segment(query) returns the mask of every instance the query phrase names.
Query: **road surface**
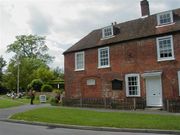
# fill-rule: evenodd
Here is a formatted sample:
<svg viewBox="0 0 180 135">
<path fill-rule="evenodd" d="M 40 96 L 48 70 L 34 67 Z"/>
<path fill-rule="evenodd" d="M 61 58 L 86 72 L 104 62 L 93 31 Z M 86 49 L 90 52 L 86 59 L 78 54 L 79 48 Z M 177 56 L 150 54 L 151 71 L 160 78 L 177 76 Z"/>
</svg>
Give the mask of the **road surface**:
<svg viewBox="0 0 180 135">
<path fill-rule="evenodd" d="M 119 132 L 115 132 L 99 131 L 83 130 L 75 129 L 57 128 L 50 127 L 44 126 L 30 125 L 24 124 L 12 123 L 0 121 L 0 135 L 156 135 L 158 134 L 146 133 L 137 133 Z"/>
</svg>

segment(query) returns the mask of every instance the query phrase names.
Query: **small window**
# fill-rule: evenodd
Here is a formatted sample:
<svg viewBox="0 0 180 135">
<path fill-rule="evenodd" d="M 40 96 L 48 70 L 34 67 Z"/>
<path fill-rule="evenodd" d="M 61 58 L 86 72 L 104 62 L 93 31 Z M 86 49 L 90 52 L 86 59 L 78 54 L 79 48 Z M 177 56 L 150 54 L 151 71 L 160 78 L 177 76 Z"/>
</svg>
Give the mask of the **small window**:
<svg viewBox="0 0 180 135">
<path fill-rule="evenodd" d="M 109 57 L 109 47 L 106 47 L 98 49 L 98 67 L 101 68 L 109 67 L 110 66 Z"/>
<path fill-rule="evenodd" d="M 164 25 L 168 24 L 173 23 L 173 16 L 172 11 L 167 11 L 169 12 L 166 12 L 158 14 L 157 13 L 157 17 L 158 25 Z"/>
<path fill-rule="evenodd" d="M 102 29 L 102 36 L 104 39 L 109 38 L 113 36 L 113 26 L 109 26 Z"/>
<path fill-rule="evenodd" d="M 173 40 L 172 36 L 164 36 L 166 37 L 161 37 L 156 39 L 157 45 L 157 51 L 158 57 L 158 61 L 173 60 L 174 60 L 174 55 L 173 44 Z"/>
<path fill-rule="evenodd" d="M 88 79 L 87 82 L 88 87 L 89 86 L 96 85 L 96 83 L 95 79 Z"/>
<path fill-rule="evenodd" d="M 136 97 L 140 96 L 140 79 L 139 74 L 128 74 L 125 76 L 126 86 L 126 96 L 129 97 Z"/>
<path fill-rule="evenodd" d="M 123 81 L 115 79 L 113 80 L 112 81 L 112 90 L 122 90 L 122 87 Z"/>
<path fill-rule="evenodd" d="M 76 53 L 75 54 L 75 69 L 76 71 L 83 70 L 84 70 L 84 52 L 78 52 Z"/>
<path fill-rule="evenodd" d="M 179 97 L 180 95 L 180 71 L 178 71 L 178 79 L 179 91 Z"/>
</svg>

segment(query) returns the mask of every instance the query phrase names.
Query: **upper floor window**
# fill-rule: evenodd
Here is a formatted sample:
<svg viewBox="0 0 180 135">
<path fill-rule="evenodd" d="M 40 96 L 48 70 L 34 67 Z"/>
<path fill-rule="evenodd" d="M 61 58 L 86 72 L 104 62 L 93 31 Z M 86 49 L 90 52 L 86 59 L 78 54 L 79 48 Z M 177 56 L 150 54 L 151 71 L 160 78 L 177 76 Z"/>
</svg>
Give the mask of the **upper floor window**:
<svg viewBox="0 0 180 135">
<path fill-rule="evenodd" d="M 165 37 L 160 37 L 156 39 L 157 45 L 157 51 L 158 57 L 158 61 L 173 60 L 174 58 L 174 53 L 173 44 L 173 40 L 172 36 L 163 36 Z"/>
<path fill-rule="evenodd" d="M 84 62 L 85 64 L 84 60 L 85 62 L 84 57 L 84 52 L 79 52 L 75 53 L 75 69 L 76 71 L 80 70 L 84 70 Z"/>
<path fill-rule="evenodd" d="M 111 66 L 110 65 L 109 56 L 109 47 L 105 47 L 103 48 L 99 48 L 98 51 L 98 67 L 102 68 L 107 67 Z"/>
<path fill-rule="evenodd" d="M 168 24 L 173 23 L 173 16 L 172 11 L 167 11 L 169 12 L 164 12 L 157 15 L 158 26 L 159 25 L 164 25 Z"/>
<path fill-rule="evenodd" d="M 109 26 L 102 29 L 102 38 L 107 39 L 105 38 L 109 38 L 113 36 L 113 26 Z"/>
<path fill-rule="evenodd" d="M 140 96 L 140 79 L 139 74 L 127 74 L 126 76 L 125 74 L 126 88 L 126 96 L 131 97 L 135 97 Z"/>
</svg>

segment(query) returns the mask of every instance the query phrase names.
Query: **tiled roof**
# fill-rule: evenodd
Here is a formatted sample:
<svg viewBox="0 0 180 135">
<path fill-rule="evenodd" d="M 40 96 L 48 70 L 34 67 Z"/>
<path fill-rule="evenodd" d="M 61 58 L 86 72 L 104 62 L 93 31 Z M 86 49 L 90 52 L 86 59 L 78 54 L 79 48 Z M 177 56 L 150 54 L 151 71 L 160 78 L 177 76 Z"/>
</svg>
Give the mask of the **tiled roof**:
<svg viewBox="0 0 180 135">
<path fill-rule="evenodd" d="M 180 32 L 180 9 L 172 10 L 173 13 L 174 23 L 167 26 L 162 27 L 157 25 L 156 13 L 155 15 L 151 15 L 147 17 L 134 20 L 114 25 L 114 27 L 118 28 L 120 32 L 113 37 L 108 39 L 102 39 L 102 29 L 98 29 L 93 31 L 83 38 L 78 42 L 64 52 L 64 54 L 78 51 L 107 45 L 111 45 L 116 43 L 128 41 L 136 39 L 138 39 L 153 36 L 157 36 L 163 34 L 175 32 Z"/>
</svg>

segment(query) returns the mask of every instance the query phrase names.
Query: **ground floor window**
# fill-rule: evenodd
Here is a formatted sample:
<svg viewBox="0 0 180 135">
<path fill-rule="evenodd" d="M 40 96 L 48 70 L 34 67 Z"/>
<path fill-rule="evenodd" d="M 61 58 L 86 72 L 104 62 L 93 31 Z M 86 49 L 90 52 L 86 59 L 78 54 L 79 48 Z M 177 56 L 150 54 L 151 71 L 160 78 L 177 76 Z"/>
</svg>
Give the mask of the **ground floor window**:
<svg viewBox="0 0 180 135">
<path fill-rule="evenodd" d="M 126 76 L 125 74 L 126 88 L 126 96 L 129 97 L 135 97 L 140 96 L 140 79 L 139 74 L 127 74 Z"/>
</svg>

